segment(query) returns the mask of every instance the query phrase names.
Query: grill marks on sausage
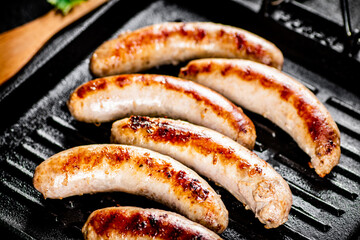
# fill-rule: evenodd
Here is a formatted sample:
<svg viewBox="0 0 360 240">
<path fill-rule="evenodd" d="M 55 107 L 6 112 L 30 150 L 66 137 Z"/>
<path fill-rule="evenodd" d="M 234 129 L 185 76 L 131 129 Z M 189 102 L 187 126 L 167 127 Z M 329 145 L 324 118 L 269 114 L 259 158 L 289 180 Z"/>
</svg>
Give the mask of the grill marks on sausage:
<svg viewBox="0 0 360 240">
<path fill-rule="evenodd" d="M 252 70 L 251 67 L 241 67 L 237 65 L 227 64 L 221 66 L 215 63 L 204 63 L 200 64 L 190 64 L 181 70 L 180 75 L 195 77 L 197 75 L 207 73 L 209 68 L 218 69 L 222 76 L 236 75 L 241 79 L 245 81 L 258 81 L 264 88 L 276 90 L 279 94 L 280 98 L 292 104 L 295 108 L 299 117 L 304 120 L 313 141 L 320 143 L 321 147 L 317 148 L 316 152 L 319 156 L 328 155 L 341 143 L 337 142 L 339 138 L 337 134 L 329 124 L 327 120 L 317 107 L 312 104 L 301 96 L 290 86 L 281 83 L 269 76 L 264 75 Z M 214 65 L 210 67 L 209 65 Z"/>
<path fill-rule="evenodd" d="M 121 88 L 125 87 L 126 86 L 131 84 L 132 82 L 133 81 L 126 76 L 119 75 L 121 76 L 117 76 L 114 81 L 117 86 Z"/>
<path fill-rule="evenodd" d="M 212 99 L 211 96 L 205 96 L 200 92 L 196 90 L 196 86 L 194 86 L 194 83 L 186 80 L 176 79 L 162 76 L 154 77 L 153 78 L 147 77 L 144 82 L 150 81 L 153 83 L 158 83 L 163 85 L 166 89 L 173 90 L 177 92 L 181 92 L 185 94 L 190 96 L 198 101 L 211 108 L 217 115 L 222 116 L 229 121 L 236 130 L 243 133 L 247 133 L 250 129 L 248 127 L 253 128 L 253 123 L 243 114 L 242 110 L 238 108 L 233 104 L 229 102 L 224 104 L 229 104 L 232 111 L 227 111 L 222 105 L 225 103 L 220 103 L 221 99 L 216 98 Z"/>
<path fill-rule="evenodd" d="M 106 146 L 101 146 L 103 147 L 94 148 L 89 151 L 85 148 L 79 148 L 63 158 L 63 160 L 60 165 L 59 162 L 54 162 L 53 167 L 59 168 L 60 172 L 67 174 L 75 174 L 81 171 L 86 172 L 91 171 L 107 163 L 107 172 L 110 172 L 120 168 L 122 164 L 129 164 L 137 166 L 140 168 L 147 168 L 149 176 L 159 176 L 161 180 L 163 176 L 171 181 L 173 185 L 177 187 L 173 188 L 181 187 L 183 191 L 187 192 L 198 202 L 205 201 L 209 195 L 209 191 L 202 187 L 202 185 L 200 181 L 191 177 L 184 170 L 176 170 L 171 164 L 159 159 L 155 159 L 150 156 L 150 154 L 136 155 L 125 148 L 114 146 L 110 147 Z"/>
<path fill-rule="evenodd" d="M 167 30 L 173 34 L 177 34 L 179 31 L 178 29 L 180 28 L 180 32 L 182 36 L 185 36 L 195 40 L 197 42 L 201 41 L 202 40 L 208 35 L 206 31 L 200 27 L 188 28 L 188 26 L 186 23 L 182 23 L 179 28 L 175 28 Z"/>
<path fill-rule="evenodd" d="M 187 38 L 187 40 L 193 40 L 197 43 L 199 43 L 206 37 L 208 37 L 208 34 L 206 30 L 198 26 L 192 27 L 185 23 L 181 24 L 175 24 L 171 27 L 161 26 L 157 29 L 154 29 L 152 26 L 145 28 L 126 34 L 121 35 L 121 41 L 117 45 L 114 52 L 113 51 L 113 56 L 120 56 L 127 53 L 134 54 L 141 52 L 144 47 L 149 46 L 156 44 L 166 45 L 167 40 L 172 37 L 179 36 Z"/>
<path fill-rule="evenodd" d="M 223 100 L 214 96 L 205 95 L 197 90 L 197 86 L 193 82 L 177 78 L 167 76 L 157 75 L 136 74 L 122 75 L 111 77 L 96 79 L 84 84 L 79 88 L 76 91 L 78 97 L 84 99 L 89 95 L 98 91 L 106 90 L 111 84 L 121 89 L 132 84 L 139 84 L 148 87 L 154 85 L 161 85 L 166 89 L 171 90 L 188 95 L 212 109 L 217 115 L 222 116 L 229 121 L 236 131 L 246 134 L 249 131 L 254 131 L 254 126 L 250 119 L 242 113 L 243 111 L 230 102 L 223 102 Z M 224 104 L 231 109 L 231 111 L 224 109 Z M 222 104 L 218 102 L 222 100 Z"/>
<path fill-rule="evenodd" d="M 215 165 L 219 162 L 226 165 L 229 164 L 236 164 L 237 168 L 241 170 L 247 170 L 247 174 L 250 176 L 261 174 L 262 170 L 260 166 L 256 166 L 253 169 L 249 162 L 237 156 L 235 152 L 232 148 L 226 148 L 210 139 L 210 137 L 205 136 L 198 132 L 192 132 L 179 126 L 170 125 L 165 122 L 151 120 L 150 118 L 141 116 L 131 116 L 128 123 L 122 126 L 122 129 L 130 129 L 135 132 L 139 130 L 143 132 L 142 137 L 150 139 L 155 142 L 161 142 L 165 143 L 170 142 L 175 145 L 184 146 L 192 146 L 194 150 L 204 155 L 213 154 L 213 164 Z"/>
<path fill-rule="evenodd" d="M 80 98 L 84 98 L 89 94 L 93 92 L 96 92 L 100 90 L 106 89 L 107 85 L 107 83 L 106 79 L 101 78 L 99 79 L 94 80 L 96 81 L 91 81 L 77 89 L 77 96 Z"/>
<path fill-rule="evenodd" d="M 129 152 L 125 149 L 119 148 L 114 148 L 109 149 L 108 147 L 95 148 L 89 151 L 89 150 L 85 148 L 80 147 L 74 151 L 73 151 L 67 155 L 63 156 L 63 160 L 60 164 L 54 160 L 53 167 L 57 167 L 58 165 L 62 172 L 70 174 L 74 174 L 79 171 L 83 171 L 86 172 L 91 171 L 104 163 L 104 159 L 108 163 L 110 168 L 109 170 L 117 168 L 123 163 L 131 160 L 131 156 Z"/>
<path fill-rule="evenodd" d="M 175 39 L 179 37 L 183 38 L 183 41 L 188 43 L 193 42 L 197 45 L 204 44 L 208 44 L 212 42 L 219 42 L 232 47 L 235 55 L 240 56 L 247 54 L 252 59 L 259 59 L 265 64 L 270 65 L 274 64 L 266 51 L 261 44 L 257 44 L 247 40 L 245 34 L 234 28 L 234 29 L 228 27 L 218 26 L 213 30 L 208 30 L 205 23 L 203 28 L 201 24 L 185 23 L 172 23 L 172 24 L 160 26 L 149 26 L 129 33 L 125 33 L 119 36 L 116 46 L 112 52 L 111 56 L 119 59 L 127 55 L 127 54 L 134 55 L 142 53 L 144 48 L 155 48 L 154 45 L 161 46 L 165 46 L 173 40 L 170 39 Z"/>
<path fill-rule="evenodd" d="M 128 236 L 151 237 L 158 237 L 164 239 L 177 239 L 181 240 L 190 239 L 206 239 L 208 238 L 197 231 L 190 228 L 187 228 L 183 225 L 175 223 L 177 222 L 172 223 L 168 220 L 169 218 L 168 214 L 164 213 L 155 215 L 147 212 L 128 212 L 115 209 L 105 211 L 97 211 L 92 217 L 89 222 L 96 234 L 100 236 L 104 236 L 108 237 L 112 234 L 116 234 Z"/>
<path fill-rule="evenodd" d="M 192 192 L 194 194 L 193 195 L 197 201 L 205 201 L 207 198 L 209 194 L 209 191 L 205 189 L 202 188 L 199 180 L 197 179 L 193 179 L 188 176 L 187 176 L 186 172 L 182 171 L 179 171 L 174 174 L 175 183 L 183 188 L 183 190 Z"/>
</svg>

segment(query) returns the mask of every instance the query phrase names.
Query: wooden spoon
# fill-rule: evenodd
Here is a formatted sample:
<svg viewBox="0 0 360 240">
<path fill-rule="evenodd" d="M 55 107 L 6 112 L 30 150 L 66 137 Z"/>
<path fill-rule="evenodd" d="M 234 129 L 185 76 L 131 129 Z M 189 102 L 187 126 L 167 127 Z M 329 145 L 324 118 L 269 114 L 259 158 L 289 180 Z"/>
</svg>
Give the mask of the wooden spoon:
<svg viewBox="0 0 360 240">
<path fill-rule="evenodd" d="M 52 36 L 62 29 L 107 1 L 108 0 L 89 0 L 76 6 L 65 16 L 60 12 L 54 9 L 48 12 L 47 14 L 21 26 L 0 34 L 0 85 L 2 84 L 16 74 L 38 51 Z"/>
</svg>

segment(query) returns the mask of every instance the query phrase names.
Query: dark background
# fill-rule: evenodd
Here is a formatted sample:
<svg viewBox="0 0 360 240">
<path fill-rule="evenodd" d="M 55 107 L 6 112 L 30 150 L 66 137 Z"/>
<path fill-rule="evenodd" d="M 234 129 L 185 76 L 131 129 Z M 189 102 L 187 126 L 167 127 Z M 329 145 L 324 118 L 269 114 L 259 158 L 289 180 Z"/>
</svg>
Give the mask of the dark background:
<svg viewBox="0 0 360 240">
<path fill-rule="evenodd" d="M 67 110 L 66 101 L 70 93 L 76 86 L 93 78 L 88 68 L 88 56 L 104 41 L 115 36 L 122 30 L 135 29 L 145 25 L 167 20 L 172 21 L 209 20 L 244 28 L 272 41 L 283 51 L 285 58 L 284 71 L 296 78 L 310 89 L 330 111 L 342 134 L 342 161 L 326 179 L 319 178 L 307 165 L 308 158 L 286 134 L 261 116 L 246 112 L 255 123 L 258 137 L 255 152 L 272 165 L 289 183 L 294 196 L 294 203 L 288 223 L 275 230 L 265 230 L 260 223 L 225 191 L 217 186 L 213 186 L 223 197 L 232 219 L 228 229 L 223 235 L 225 239 L 356 239 L 359 228 L 360 144 L 360 112 L 359 89 L 356 85 L 360 78 L 359 52 L 350 56 L 344 51 L 344 38 L 339 1 L 287 1 L 280 5 L 268 8 L 264 16 L 261 0 L 225 0 L 217 1 L 193 0 L 175 1 L 171 0 L 147 1 L 120 0 L 104 6 L 58 33 L 39 52 L 16 76 L 0 87 L 0 113 L 12 113 L 0 118 L 0 232 L 10 232 L 12 240 L 16 236 L 22 239 L 81 239 L 80 229 L 87 216 L 95 209 L 116 204 L 163 207 L 145 199 L 122 193 L 108 193 L 83 196 L 60 200 L 45 200 L 32 186 L 32 174 L 37 164 L 58 151 L 82 144 L 108 142 L 109 124 L 98 127 L 74 121 Z M 5 31 L 42 15 L 52 8 L 46 1 L 15 1 L 0 6 L 0 32 Z M 161 73 L 176 74 L 179 66 L 164 66 L 150 71 Z M 350 10 L 356 13 L 360 1 L 350 1 Z M 358 14 L 352 14 L 353 28 L 359 25 Z"/>
</svg>

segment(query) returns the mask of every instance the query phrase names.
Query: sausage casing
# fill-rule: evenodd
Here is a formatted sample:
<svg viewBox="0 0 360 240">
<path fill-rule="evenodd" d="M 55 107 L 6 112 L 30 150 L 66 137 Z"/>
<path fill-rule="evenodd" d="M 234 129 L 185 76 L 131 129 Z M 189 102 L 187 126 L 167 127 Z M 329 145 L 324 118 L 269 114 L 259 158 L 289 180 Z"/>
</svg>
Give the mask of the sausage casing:
<svg viewBox="0 0 360 240">
<path fill-rule="evenodd" d="M 338 127 L 325 107 L 312 92 L 299 82 L 274 68 L 261 64 L 245 60 L 213 59 L 192 60 L 186 67 L 182 68 L 179 75 L 184 78 L 192 80 L 208 87 L 222 94 L 237 104 L 249 110 L 257 113 L 269 119 L 280 127 L 290 135 L 297 143 L 311 158 L 311 162 L 310 166 L 314 168 L 317 174 L 322 177 L 329 173 L 339 162 L 340 156 L 340 133 Z"/>
<path fill-rule="evenodd" d="M 287 183 L 268 163 L 261 159 L 254 153 L 227 137 L 215 131 L 178 120 L 132 116 L 132 117 L 113 122 L 111 138 L 113 142 L 141 146 L 170 156 L 224 187 L 241 202 L 255 213 L 257 218 L 264 224 L 266 228 L 272 228 L 277 227 L 286 221 L 292 204 L 292 195 Z"/>
<path fill-rule="evenodd" d="M 254 146 L 256 137 L 255 128 L 251 120 L 245 115 L 241 109 L 216 92 L 191 81 L 181 79 L 169 76 L 148 74 L 127 74 L 96 79 L 80 86 L 72 93 L 68 102 L 68 106 L 71 113 L 77 120 L 88 122 L 103 122 L 116 120 L 133 114 L 138 115 L 166 116 L 177 119 L 183 119 L 218 131 L 232 138 L 250 149 Z"/>
<path fill-rule="evenodd" d="M 90 193 L 119 191 L 144 196 L 164 204 L 193 220 L 217 232 L 222 232 L 228 225 L 228 213 L 221 199 L 206 181 L 195 172 L 169 157 L 143 148 L 130 146 L 111 144 L 100 144 L 75 147 L 56 154 L 43 162 L 36 168 L 33 180 L 34 187 L 43 194 L 45 198 L 64 198 L 70 196 L 86 194 Z"/>
<path fill-rule="evenodd" d="M 174 239 L 183 240 L 193 239 L 206 240 L 222 240 L 219 236 L 201 225 L 187 219 L 180 215 L 167 211 L 155 209 L 145 209 L 134 207 L 110 207 L 108 208 L 100 209 L 93 212 L 89 217 L 82 229 L 85 240 L 102 239 L 109 239 L 113 240 L 128 239 L 126 240 L 135 239 L 170 240 Z"/>
<path fill-rule="evenodd" d="M 90 67 L 93 73 L 98 76 L 106 76 L 124 73 L 133 73 L 142 71 L 159 65 L 172 63 L 199 58 L 213 57 L 234 58 L 243 58 L 260 62 L 281 69 L 283 62 L 283 56 L 281 52 L 275 45 L 264 39 L 254 34 L 239 28 L 208 22 L 189 22 L 185 23 L 167 22 L 145 27 L 131 32 L 127 32 L 120 34 L 118 38 L 110 40 L 102 44 L 93 54 L 91 58 Z"/>
</svg>

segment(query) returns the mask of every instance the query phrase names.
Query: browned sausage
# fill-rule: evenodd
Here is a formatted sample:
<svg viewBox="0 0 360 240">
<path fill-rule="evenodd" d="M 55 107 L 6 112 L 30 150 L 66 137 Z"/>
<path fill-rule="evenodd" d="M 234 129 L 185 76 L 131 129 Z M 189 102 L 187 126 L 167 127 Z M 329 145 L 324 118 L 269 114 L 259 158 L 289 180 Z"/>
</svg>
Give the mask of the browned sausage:
<svg viewBox="0 0 360 240">
<path fill-rule="evenodd" d="M 123 73 L 133 73 L 145 70 L 158 65 L 171 63 L 175 64 L 182 61 L 198 58 L 213 57 L 236 58 L 244 58 L 263 63 L 276 68 L 281 69 L 283 62 L 283 56 L 281 52 L 275 45 L 264 39 L 254 34 L 239 28 L 225 25 L 205 22 L 170 23 L 168 22 L 145 27 L 134 31 L 121 34 L 118 38 L 105 42 L 96 50 L 92 56 L 90 66 L 93 73 L 98 76 L 105 76 Z"/>
<path fill-rule="evenodd" d="M 69 149 L 56 154 L 43 162 L 36 168 L 33 180 L 35 188 L 43 194 L 45 198 L 64 198 L 70 196 L 86 194 L 90 193 L 120 191 L 144 196 L 164 204 L 183 214 L 192 220 L 196 221 L 213 230 L 220 233 L 228 226 L 228 213 L 221 199 L 206 181 L 195 172 L 169 157 L 143 148 L 130 146 L 111 144 L 81 146 Z"/>
<path fill-rule="evenodd" d="M 310 166 L 315 168 L 316 173 L 323 178 L 328 173 L 339 163 L 340 155 L 340 133 L 338 127 L 325 107 L 310 90 L 294 79 L 272 67 L 246 60 L 214 59 L 204 59 L 190 62 L 187 66 L 181 69 L 180 76 L 204 85 L 222 94 L 234 102 L 247 109 L 262 115 L 270 120 L 286 131 L 311 158 L 311 162 Z"/>
<path fill-rule="evenodd" d="M 169 76 L 145 74 L 127 74 L 97 79 L 86 83 L 77 88 L 72 94 L 68 102 L 68 106 L 71 113 L 77 120 L 88 122 L 98 122 L 111 121 L 134 114 L 139 115 L 165 116 L 182 119 L 216 130 L 232 138 L 250 149 L 254 146 L 256 137 L 255 128 L 251 120 L 244 114 L 242 110 L 221 95 L 209 89 L 191 81 L 181 79 Z"/>
<path fill-rule="evenodd" d="M 196 239 L 201 240 L 221 240 L 220 237 L 206 228 L 179 215 L 171 212 L 155 209 L 143 209 L 135 207 L 110 207 L 108 208 L 100 209 L 93 212 L 89 217 L 82 229 L 85 240 L 105 239 L 118 240 L 144 239 L 155 240 L 171 240 L 175 239 L 180 240 Z"/>
<path fill-rule="evenodd" d="M 229 138 L 215 131 L 178 120 L 132 116 L 133 117 L 120 120 L 114 123 L 112 129 L 112 141 L 117 143 L 130 144 L 147 148 L 170 156 L 219 184 L 225 188 L 248 208 L 252 210 L 260 221 L 265 224 L 265 228 L 272 228 L 277 227 L 286 221 L 292 204 L 292 195 L 287 183 L 268 163 L 261 159 L 255 154 Z"/>
</svg>

